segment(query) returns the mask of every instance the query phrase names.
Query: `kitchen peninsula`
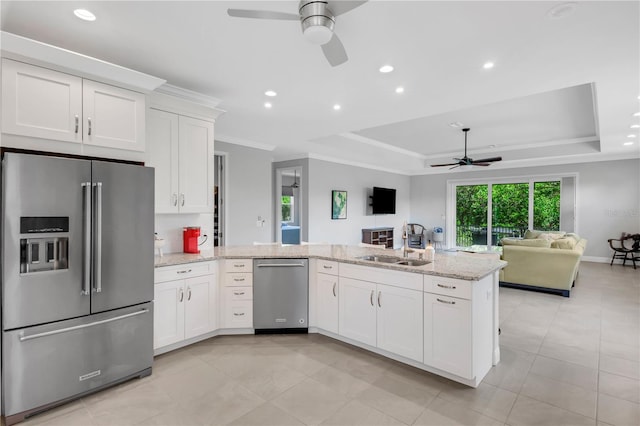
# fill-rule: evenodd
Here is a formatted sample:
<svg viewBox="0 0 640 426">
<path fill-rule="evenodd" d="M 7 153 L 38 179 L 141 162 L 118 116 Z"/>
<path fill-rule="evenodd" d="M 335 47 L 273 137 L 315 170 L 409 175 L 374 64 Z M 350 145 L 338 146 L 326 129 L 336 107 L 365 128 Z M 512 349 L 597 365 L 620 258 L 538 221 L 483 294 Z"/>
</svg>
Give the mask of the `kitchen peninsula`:
<svg viewBox="0 0 640 426">
<path fill-rule="evenodd" d="M 155 353 L 159 354 L 216 335 L 253 333 L 253 259 L 276 258 L 288 259 L 301 258 L 309 259 L 308 329 L 311 334 L 316 332 L 476 388 L 491 367 L 500 361 L 498 334 L 498 272 L 507 263 L 488 255 L 461 255 L 457 253 L 436 253 L 435 261 L 421 265 L 403 265 L 398 262 L 404 261 L 401 251 L 338 245 L 266 246 L 228 246 L 197 254 L 174 253 L 156 257 L 155 335 L 154 340 Z M 409 260 L 418 260 L 414 253 Z"/>
</svg>

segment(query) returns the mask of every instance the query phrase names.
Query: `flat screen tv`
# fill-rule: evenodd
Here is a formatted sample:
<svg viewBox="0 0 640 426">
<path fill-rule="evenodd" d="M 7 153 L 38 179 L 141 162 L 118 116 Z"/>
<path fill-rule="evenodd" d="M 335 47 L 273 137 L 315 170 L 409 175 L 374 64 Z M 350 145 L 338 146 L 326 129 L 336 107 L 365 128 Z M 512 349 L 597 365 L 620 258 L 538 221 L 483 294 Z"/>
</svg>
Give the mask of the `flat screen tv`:
<svg viewBox="0 0 640 426">
<path fill-rule="evenodd" d="M 373 187 L 372 204 L 372 214 L 395 214 L 396 210 L 396 190 L 387 188 Z"/>
</svg>

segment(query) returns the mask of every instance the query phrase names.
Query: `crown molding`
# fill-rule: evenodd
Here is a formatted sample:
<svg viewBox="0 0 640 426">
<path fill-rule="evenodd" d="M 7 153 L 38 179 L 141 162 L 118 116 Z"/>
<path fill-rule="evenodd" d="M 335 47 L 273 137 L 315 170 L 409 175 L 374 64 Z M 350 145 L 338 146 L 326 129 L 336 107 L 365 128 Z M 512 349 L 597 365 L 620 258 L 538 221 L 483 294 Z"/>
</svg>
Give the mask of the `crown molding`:
<svg viewBox="0 0 640 426">
<path fill-rule="evenodd" d="M 178 98 L 189 101 L 189 102 L 211 108 L 216 108 L 221 102 L 221 100 L 217 98 L 199 93 L 191 90 L 165 83 L 156 89 L 157 92 L 172 96 Z"/>
</svg>

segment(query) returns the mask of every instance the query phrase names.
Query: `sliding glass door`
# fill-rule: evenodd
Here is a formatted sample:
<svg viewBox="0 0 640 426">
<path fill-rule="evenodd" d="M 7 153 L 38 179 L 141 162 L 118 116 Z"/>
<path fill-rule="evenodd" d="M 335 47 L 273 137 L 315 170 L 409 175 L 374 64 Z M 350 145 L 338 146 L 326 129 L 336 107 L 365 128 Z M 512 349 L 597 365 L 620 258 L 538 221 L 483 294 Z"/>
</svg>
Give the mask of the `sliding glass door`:
<svg viewBox="0 0 640 426">
<path fill-rule="evenodd" d="M 456 247 L 476 250 L 485 248 L 489 250 L 498 245 L 503 237 L 522 237 L 527 229 L 559 230 L 561 225 L 561 211 L 568 213 L 563 213 L 563 230 L 573 231 L 573 209 L 569 207 L 575 203 L 575 197 L 572 193 L 575 189 L 574 176 L 549 179 L 531 178 L 518 181 L 475 184 L 453 183 L 453 191 L 448 192 L 453 196 L 454 217 L 448 221 L 455 228 L 453 243 Z M 561 203 L 561 193 L 563 188 L 567 193 L 563 194 Z M 571 191 L 565 189 L 570 187 Z"/>
</svg>

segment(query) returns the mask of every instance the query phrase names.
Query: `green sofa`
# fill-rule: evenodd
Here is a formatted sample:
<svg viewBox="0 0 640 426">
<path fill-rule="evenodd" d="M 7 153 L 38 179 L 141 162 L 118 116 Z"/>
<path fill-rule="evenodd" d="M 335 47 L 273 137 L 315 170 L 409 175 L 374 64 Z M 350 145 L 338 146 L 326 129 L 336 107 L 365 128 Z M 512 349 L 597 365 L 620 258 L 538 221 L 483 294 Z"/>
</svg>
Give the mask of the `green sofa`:
<svg viewBox="0 0 640 426">
<path fill-rule="evenodd" d="M 504 287 L 511 287 L 555 293 L 568 297 L 577 277 L 580 260 L 586 247 L 587 240 L 579 237 L 578 235 L 559 231 L 529 231 L 525 233 L 524 239 L 502 238 L 502 252 L 501 259 L 507 261 L 508 265 L 500 271 L 500 285 Z"/>
</svg>

